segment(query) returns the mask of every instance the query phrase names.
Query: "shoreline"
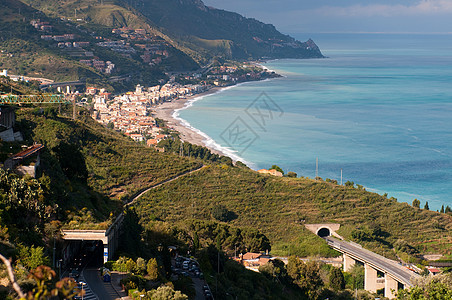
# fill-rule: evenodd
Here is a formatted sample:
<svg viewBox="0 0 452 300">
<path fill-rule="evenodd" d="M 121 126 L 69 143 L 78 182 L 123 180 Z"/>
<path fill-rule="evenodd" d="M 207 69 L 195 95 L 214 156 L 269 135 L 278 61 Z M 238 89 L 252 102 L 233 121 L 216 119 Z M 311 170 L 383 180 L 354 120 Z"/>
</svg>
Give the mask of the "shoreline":
<svg viewBox="0 0 452 300">
<path fill-rule="evenodd" d="M 256 169 L 255 165 L 239 156 L 231 150 L 220 145 L 212 138 L 200 130 L 194 127 L 187 121 L 179 117 L 178 112 L 188 107 L 193 103 L 205 97 L 251 82 L 256 82 L 255 80 L 251 80 L 238 83 L 233 85 L 222 87 L 213 87 L 207 91 L 190 96 L 186 98 L 181 98 L 159 104 L 152 108 L 154 117 L 164 120 L 168 128 L 172 129 L 179 132 L 181 140 L 200 146 L 208 148 L 213 153 L 222 156 L 230 157 L 234 163 L 240 161 L 252 169 Z M 256 80 L 261 82 L 274 79 L 274 78 L 266 78 L 262 80 Z M 262 69 L 269 69 L 264 66 L 260 65 Z M 285 77 L 278 74 L 280 76 L 275 78 Z"/>
<path fill-rule="evenodd" d="M 192 102 L 213 94 L 220 92 L 232 86 L 227 87 L 213 87 L 207 91 L 184 98 L 177 99 L 170 102 L 165 102 L 154 107 L 153 108 L 153 116 L 160 119 L 164 120 L 169 128 L 173 129 L 178 132 L 179 132 L 181 140 L 189 142 L 189 143 L 208 148 L 211 152 L 222 156 L 226 156 L 230 157 L 230 155 L 211 146 L 207 142 L 210 137 L 202 135 L 191 128 L 184 125 L 184 120 L 174 116 L 179 110 L 183 109 Z M 235 159 L 231 157 L 235 161 Z"/>
</svg>

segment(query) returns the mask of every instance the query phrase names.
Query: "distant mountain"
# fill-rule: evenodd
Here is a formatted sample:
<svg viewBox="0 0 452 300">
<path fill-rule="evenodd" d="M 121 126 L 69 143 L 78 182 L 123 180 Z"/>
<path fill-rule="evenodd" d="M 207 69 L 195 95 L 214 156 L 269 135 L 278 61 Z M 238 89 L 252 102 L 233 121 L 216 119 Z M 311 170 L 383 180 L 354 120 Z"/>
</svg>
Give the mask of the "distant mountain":
<svg viewBox="0 0 452 300">
<path fill-rule="evenodd" d="M 211 54 L 224 56 L 228 58 L 244 59 L 253 58 L 253 59 L 266 57 L 271 58 L 319 58 L 324 56 L 312 39 L 305 42 L 300 42 L 289 36 L 281 33 L 272 25 L 263 23 L 251 18 L 246 18 L 236 13 L 226 11 L 205 6 L 201 0 L 139 0 L 132 2 L 134 9 L 139 11 L 163 31 L 169 35 L 177 37 L 184 42 L 186 46 L 194 49 L 199 48 L 206 50 Z"/>
<path fill-rule="evenodd" d="M 86 79 L 87 83 L 106 87 L 111 90 L 128 90 L 141 81 L 150 84 L 157 83 L 167 72 L 196 70 L 215 61 L 275 58 L 315 58 L 324 57 L 314 41 L 301 42 L 279 32 L 273 25 L 265 24 L 254 19 L 246 18 L 238 14 L 205 6 L 201 0 L 0 0 L 0 66 L 14 74 L 48 78 L 59 81 Z M 124 44 L 120 50 L 101 42 L 117 41 Z M 108 62 L 114 64 L 114 70 L 107 72 L 105 66 L 97 64 Z M 36 22 L 44 24 L 52 29 L 44 30 L 40 25 L 35 27 Z M 82 42 L 83 46 L 72 47 L 73 42 Z M 69 39 L 60 36 L 68 34 L 73 37 Z M 145 32 L 141 36 L 135 32 Z"/>
<path fill-rule="evenodd" d="M 92 23 L 108 27 L 118 27 L 145 28 L 152 31 L 166 40 L 175 47 L 189 55 L 197 61 L 203 63 L 216 55 L 228 59 L 292 58 L 317 58 L 324 57 L 314 41 L 300 42 L 289 36 L 281 33 L 272 25 L 263 23 L 251 18 L 245 18 L 239 14 L 205 6 L 201 0 L 89 0 L 69 0 L 65 1 L 49 0 L 21 0 L 54 17 L 75 17 L 76 11 L 78 17 L 87 20 Z"/>
</svg>

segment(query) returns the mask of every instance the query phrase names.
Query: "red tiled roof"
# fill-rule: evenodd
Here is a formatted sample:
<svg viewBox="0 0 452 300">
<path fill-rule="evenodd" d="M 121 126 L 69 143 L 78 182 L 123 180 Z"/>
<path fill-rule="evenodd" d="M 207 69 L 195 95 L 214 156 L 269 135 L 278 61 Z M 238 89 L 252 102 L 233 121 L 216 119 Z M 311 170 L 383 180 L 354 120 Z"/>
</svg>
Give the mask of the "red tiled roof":
<svg viewBox="0 0 452 300">
<path fill-rule="evenodd" d="M 242 259 L 245 260 L 256 259 L 260 257 L 262 255 L 259 253 L 252 253 L 248 252 L 248 253 L 243 254 Z"/>
<path fill-rule="evenodd" d="M 41 144 L 36 144 L 32 146 L 27 148 L 27 149 L 18 153 L 13 156 L 13 159 L 24 159 L 38 152 L 45 147 Z"/>
</svg>

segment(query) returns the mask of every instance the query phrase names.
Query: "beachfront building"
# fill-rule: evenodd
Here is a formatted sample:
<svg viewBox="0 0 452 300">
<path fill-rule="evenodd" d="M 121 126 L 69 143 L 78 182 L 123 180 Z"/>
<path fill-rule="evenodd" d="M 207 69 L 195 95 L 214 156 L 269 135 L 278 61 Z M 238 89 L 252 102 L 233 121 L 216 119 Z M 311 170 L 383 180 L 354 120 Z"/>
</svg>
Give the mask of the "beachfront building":
<svg viewBox="0 0 452 300">
<path fill-rule="evenodd" d="M 111 126 L 115 129 L 128 135 L 137 142 L 144 142 L 151 140 L 147 145 L 155 145 L 167 136 L 160 133 L 161 129 L 156 126 L 156 122 L 151 113 L 153 106 L 166 101 L 170 101 L 194 95 L 205 91 L 207 87 L 200 85 L 183 85 L 173 82 L 161 86 L 145 87 L 137 84 L 135 91 L 119 95 L 110 100 L 110 94 L 101 89 L 100 94 L 95 94 L 94 88 L 87 89 L 87 93 L 94 94 L 94 108 L 92 117 L 102 124 Z"/>
</svg>

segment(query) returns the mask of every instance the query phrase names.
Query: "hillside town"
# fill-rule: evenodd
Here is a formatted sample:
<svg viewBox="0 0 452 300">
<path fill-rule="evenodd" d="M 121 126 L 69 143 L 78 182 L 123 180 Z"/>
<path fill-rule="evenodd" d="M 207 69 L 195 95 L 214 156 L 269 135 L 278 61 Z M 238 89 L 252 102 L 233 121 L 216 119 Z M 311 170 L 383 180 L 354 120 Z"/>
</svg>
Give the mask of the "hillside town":
<svg viewBox="0 0 452 300">
<path fill-rule="evenodd" d="M 106 93 L 103 89 L 99 90 L 93 87 L 88 87 L 86 91 L 87 94 L 93 95 L 94 108 L 92 112 L 92 117 L 96 120 L 105 125 L 125 133 L 127 135 L 138 142 L 145 142 L 149 146 L 155 146 L 160 140 L 164 139 L 168 136 L 163 134 L 151 112 L 151 107 L 161 103 L 187 97 L 206 91 L 210 86 L 196 85 L 182 85 L 178 83 L 168 83 L 161 86 L 159 85 L 147 88 L 137 84 L 135 91 L 119 95 L 112 98 L 110 93 Z"/>
<path fill-rule="evenodd" d="M 134 29 L 126 27 L 116 28 L 111 31 L 111 35 L 103 36 L 96 34 L 93 31 L 88 39 L 84 33 L 82 36 L 78 30 L 61 34 L 56 34 L 57 28 L 50 22 L 38 19 L 34 19 L 29 22 L 40 34 L 40 38 L 63 51 L 72 58 L 78 59 L 79 63 L 95 69 L 99 72 L 109 75 L 116 71 L 116 66 L 115 62 L 102 60 L 99 56 L 101 56 L 102 48 L 106 48 L 126 58 L 139 57 L 139 60 L 143 63 L 153 67 L 158 65 L 171 56 L 169 49 L 173 48 L 170 44 L 160 37 L 149 32 L 142 28 Z M 62 19 L 63 22 L 69 22 L 74 20 L 68 19 Z M 75 21 L 82 21 L 80 18 Z"/>
</svg>

